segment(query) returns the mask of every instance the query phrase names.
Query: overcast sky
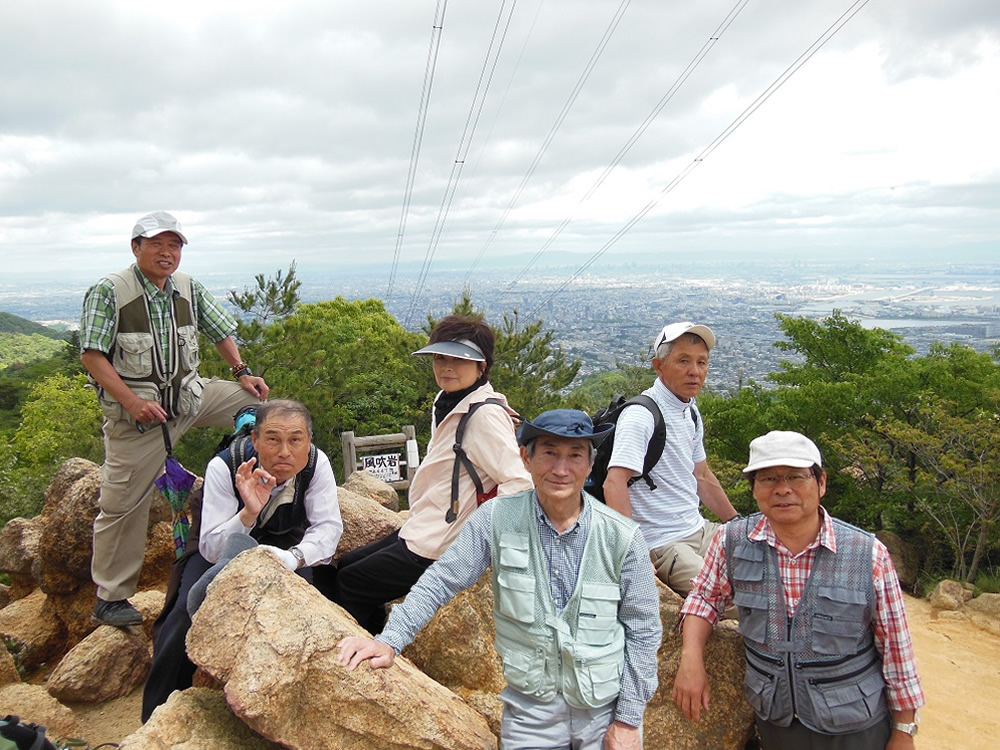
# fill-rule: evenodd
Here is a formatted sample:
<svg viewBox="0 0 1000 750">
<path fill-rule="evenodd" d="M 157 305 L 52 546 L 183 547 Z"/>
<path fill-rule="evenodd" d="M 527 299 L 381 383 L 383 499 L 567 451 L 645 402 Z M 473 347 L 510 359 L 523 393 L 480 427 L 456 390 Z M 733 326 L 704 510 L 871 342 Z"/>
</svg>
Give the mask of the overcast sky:
<svg viewBox="0 0 1000 750">
<path fill-rule="evenodd" d="M 430 270 L 519 254 L 577 252 L 582 265 L 653 200 L 660 200 L 591 270 L 626 253 L 661 252 L 669 263 L 740 252 L 748 257 L 782 251 L 809 256 L 940 252 L 945 258 L 1000 258 L 1000 2 L 993 0 L 872 0 L 751 117 L 671 190 L 663 191 L 852 5 L 850 0 L 750 0 L 603 185 L 583 204 L 583 197 L 738 3 L 732 0 L 633 0 L 516 202 L 513 198 L 620 6 L 619 0 L 517 0 L 468 0 L 448 2 L 399 261 L 410 266 L 426 258 L 471 111 L 498 16 L 510 24 L 467 153 Z M 128 236 L 136 217 L 161 208 L 180 217 L 190 240 L 182 267 L 195 273 L 245 265 L 248 276 L 297 262 L 304 273 L 341 264 L 378 263 L 372 282 L 388 282 L 396 247 L 437 0 L 296 0 L 263 3 L 252 0 L 2 0 L 0 11 L 0 240 L 8 281 L 23 273 L 100 275 L 129 261 Z"/>
</svg>

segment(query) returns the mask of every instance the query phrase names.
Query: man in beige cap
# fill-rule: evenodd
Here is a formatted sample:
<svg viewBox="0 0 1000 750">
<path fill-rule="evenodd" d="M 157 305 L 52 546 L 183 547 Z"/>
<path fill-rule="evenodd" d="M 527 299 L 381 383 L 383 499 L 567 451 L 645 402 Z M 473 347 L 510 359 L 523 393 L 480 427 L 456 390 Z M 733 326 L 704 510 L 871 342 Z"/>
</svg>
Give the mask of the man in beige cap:
<svg viewBox="0 0 1000 750">
<path fill-rule="evenodd" d="M 672 697 L 687 717 L 697 721 L 710 706 L 710 691 L 703 658 L 704 648 L 720 613 L 734 602 L 739 609 L 739 631 L 744 638 L 746 655 L 745 694 L 756 714 L 758 730 L 765 750 L 841 750 L 912 750 L 917 729 L 916 709 L 924 703 L 898 580 L 889 552 L 873 535 L 831 517 L 820 503 L 826 492 L 826 477 L 817 445 L 798 432 L 772 431 L 751 441 L 747 475 L 760 513 L 728 523 L 715 535 L 691 592 L 682 608 L 683 648 Z"/>
<path fill-rule="evenodd" d="M 131 232 L 131 248 L 136 262 L 127 269 L 104 277 L 86 292 L 80 330 L 81 361 L 91 376 L 105 417 L 103 426 L 105 453 L 98 515 L 94 523 L 92 573 L 98 596 L 92 619 L 101 623 L 122 627 L 141 623 L 142 616 L 127 600 L 136 590 L 143 560 L 153 480 L 163 471 L 166 449 L 161 425 L 166 425 L 173 445 L 192 426 L 232 427 L 235 414 L 243 407 L 267 399 L 268 385 L 242 362 L 234 337 L 236 322 L 197 281 L 177 270 L 186 239 L 178 219 L 161 210 L 140 218 Z M 235 382 L 199 377 L 198 334 L 205 333 L 231 367 Z"/>
<path fill-rule="evenodd" d="M 715 346 L 715 336 L 707 326 L 681 322 L 665 326 L 654 340 L 652 366 L 657 378 L 652 387 L 643 392 L 649 406 L 633 405 L 625 408 L 618 419 L 606 481 L 603 486 L 607 505 L 638 522 L 643 534 L 658 578 L 683 597 L 690 590 L 691 580 L 700 570 L 707 547 L 718 525 L 703 518 L 699 510 L 702 503 L 724 522 L 738 515 L 708 464 L 703 442 L 704 428 L 695 400 L 705 382 L 711 349 Z M 663 441 L 662 453 L 647 475 L 643 472 L 649 444 L 656 439 L 657 423 L 654 407 L 662 417 L 659 440 Z"/>
</svg>

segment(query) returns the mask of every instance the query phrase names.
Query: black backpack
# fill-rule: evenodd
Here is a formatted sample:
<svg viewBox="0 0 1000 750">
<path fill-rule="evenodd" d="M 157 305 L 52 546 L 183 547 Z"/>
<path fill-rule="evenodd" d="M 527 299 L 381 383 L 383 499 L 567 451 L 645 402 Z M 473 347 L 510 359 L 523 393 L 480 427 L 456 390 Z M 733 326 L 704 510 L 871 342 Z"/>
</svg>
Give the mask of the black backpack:
<svg viewBox="0 0 1000 750">
<path fill-rule="evenodd" d="M 20 723 L 19 716 L 8 715 L 0 720 L 0 750 L 7 748 L 15 748 L 19 750 L 56 750 L 56 746 L 45 737 L 46 727 L 35 724 Z"/>
<path fill-rule="evenodd" d="M 623 410 L 628 406 L 641 405 L 650 412 L 654 420 L 654 432 L 647 446 L 641 475 L 631 477 L 627 483 L 629 487 L 641 478 L 646 482 L 651 491 L 657 488 L 649 473 L 661 458 L 666 442 L 666 429 L 662 414 L 655 401 L 647 395 L 641 394 L 628 399 L 621 395 L 614 396 L 608 405 L 591 416 L 594 426 L 611 423 L 616 425 Z M 584 487 L 585 491 L 600 501 L 605 502 L 603 486 L 607 476 L 616 433 L 612 432 L 599 444 L 593 465 Z M 692 407 L 690 415 L 696 426 L 699 419 L 697 413 Z"/>
</svg>

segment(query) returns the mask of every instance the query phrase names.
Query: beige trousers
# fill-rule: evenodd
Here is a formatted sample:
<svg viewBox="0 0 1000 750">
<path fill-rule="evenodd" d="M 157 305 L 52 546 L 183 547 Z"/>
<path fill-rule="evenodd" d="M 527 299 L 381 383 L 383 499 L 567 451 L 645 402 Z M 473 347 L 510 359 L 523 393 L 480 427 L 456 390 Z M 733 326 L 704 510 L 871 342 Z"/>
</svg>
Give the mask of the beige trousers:
<svg viewBox="0 0 1000 750">
<path fill-rule="evenodd" d="M 681 596 L 685 598 L 692 588 L 691 582 L 701 569 L 707 549 L 720 525 L 706 520 L 702 528 L 693 535 L 651 550 L 650 557 L 658 578 L 670 588 Z"/>
<path fill-rule="evenodd" d="M 103 426 L 105 454 L 98 514 L 94 522 L 92 574 L 99 598 L 110 601 L 128 598 L 136 592 L 144 556 L 153 483 L 163 471 L 166 454 L 161 427 L 156 426 L 141 432 L 127 420 L 106 420 Z M 174 447 L 190 427 L 233 427 L 233 419 L 238 409 L 258 402 L 257 398 L 243 390 L 237 382 L 214 379 L 206 381 L 198 414 L 176 418 L 167 424 Z"/>
</svg>

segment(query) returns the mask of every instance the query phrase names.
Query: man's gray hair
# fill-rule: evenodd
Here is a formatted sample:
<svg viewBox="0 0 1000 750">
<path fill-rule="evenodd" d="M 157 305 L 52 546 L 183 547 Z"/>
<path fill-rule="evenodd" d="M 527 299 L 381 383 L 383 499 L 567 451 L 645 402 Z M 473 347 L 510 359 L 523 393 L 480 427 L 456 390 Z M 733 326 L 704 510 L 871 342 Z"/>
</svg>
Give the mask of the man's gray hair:
<svg viewBox="0 0 1000 750">
<path fill-rule="evenodd" d="M 691 344 L 704 343 L 707 347 L 707 343 L 702 337 L 690 332 L 685 332 L 672 341 L 666 341 L 661 343 L 654 354 L 655 359 L 663 360 L 667 358 L 677 342 L 682 341 Z"/>
<path fill-rule="evenodd" d="M 262 425 L 270 418 L 277 416 L 301 417 L 306 425 L 309 436 L 313 435 L 312 419 L 309 410 L 301 402 L 290 399 L 276 399 L 267 401 L 257 407 L 256 420 L 253 429 L 254 434 L 259 436 Z"/>
</svg>

